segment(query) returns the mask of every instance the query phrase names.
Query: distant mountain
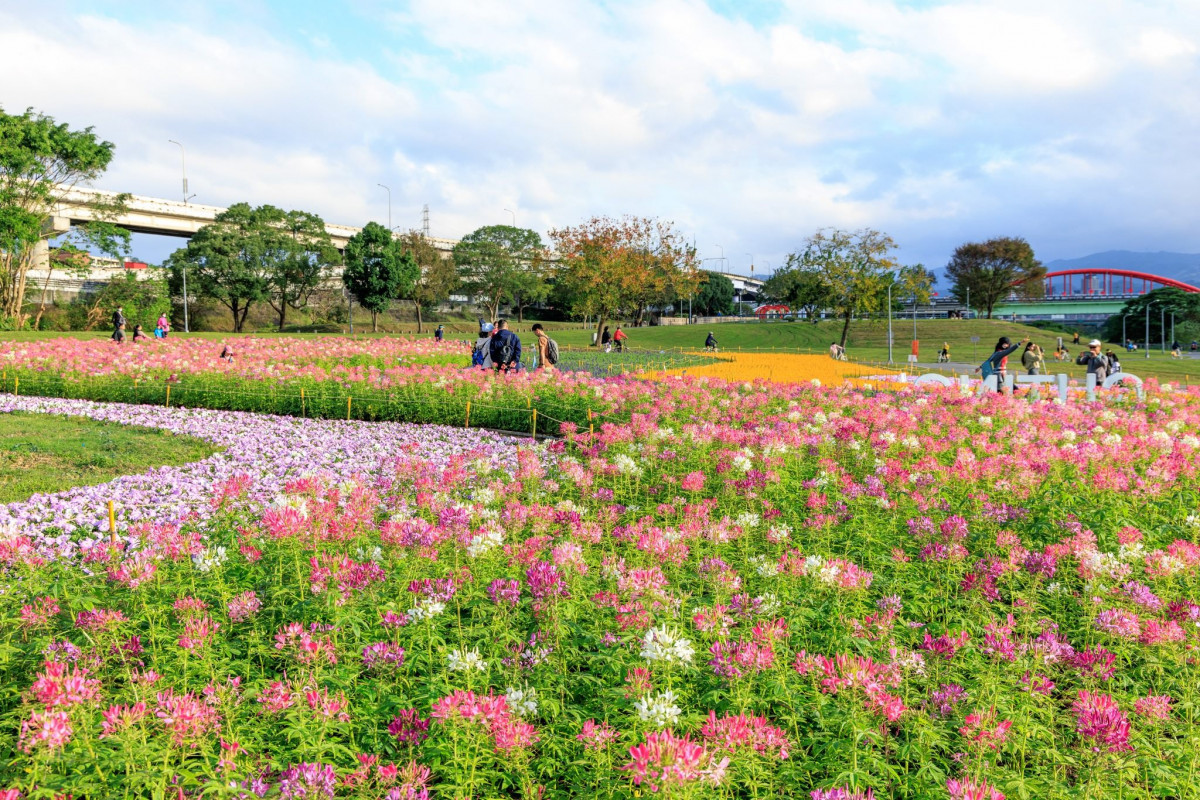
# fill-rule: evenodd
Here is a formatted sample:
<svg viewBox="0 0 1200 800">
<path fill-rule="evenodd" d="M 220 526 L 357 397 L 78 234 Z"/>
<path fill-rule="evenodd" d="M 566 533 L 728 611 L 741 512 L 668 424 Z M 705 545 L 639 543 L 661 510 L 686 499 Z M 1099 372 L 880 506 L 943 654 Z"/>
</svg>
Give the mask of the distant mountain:
<svg viewBox="0 0 1200 800">
<path fill-rule="evenodd" d="M 1185 282 L 1200 287 L 1200 254 L 1190 254 L 1170 252 L 1159 252 L 1155 253 L 1123 251 L 1108 251 L 1071 259 L 1059 259 L 1044 263 L 1049 272 L 1072 269 L 1092 269 L 1096 268 L 1125 269 L 1148 273 Z"/>
</svg>

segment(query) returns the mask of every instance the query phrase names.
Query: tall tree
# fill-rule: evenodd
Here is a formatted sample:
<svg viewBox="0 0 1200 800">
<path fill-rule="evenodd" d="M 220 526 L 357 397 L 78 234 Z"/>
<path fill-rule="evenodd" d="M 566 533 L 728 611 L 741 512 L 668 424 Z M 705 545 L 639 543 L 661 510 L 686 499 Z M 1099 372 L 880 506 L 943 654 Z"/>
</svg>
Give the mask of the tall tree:
<svg viewBox="0 0 1200 800">
<path fill-rule="evenodd" d="M 604 323 L 624 310 L 641 316 L 649 305 L 667 303 L 675 298 L 692 296 L 701 282 L 695 251 L 668 221 L 627 216 L 620 219 L 595 217 L 580 225 L 551 231 L 550 235 L 564 268 L 560 278 L 562 296 L 570 299 L 574 314 L 597 316 L 596 345 Z"/>
<path fill-rule="evenodd" d="M 288 308 L 299 309 L 305 306 L 313 291 L 318 288 L 338 259 L 338 254 L 327 231 L 325 223 L 320 216 L 304 211 L 279 212 L 276 218 L 261 235 L 268 237 L 274 251 L 273 256 L 264 263 L 269 285 L 267 300 L 278 315 L 278 329 L 283 331 Z"/>
<path fill-rule="evenodd" d="M 932 287 L 936 280 L 936 276 L 921 264 L 901 266 L 893 276 L 891 296 L 894 310 L 906 305 L 919 305 L 928 304 L 933 296 Z"/>
<path fill-rule="evenodd" d="M 459 285 L 459 275 L 452 258 L 448 258 L 431 243 L 421 231 L 412 230 L 398 238 L 404 251 L 412 255 L 420 271 L 420 277 L 415 283 L 409 297 L 414 303 L 419 335 L 422 331 L 422 309 L 445 301 Z"/>
<path fill-rule="evenodd" d="M 0 108 L 0 313 L 11 325 L 24 326 L 24 306 L 27 275 L 39 255 L 48 251 L 49 241 L 64 234 L 45 223 L 77 185 L 100 178 L 113 158 L 114 144 L 97 138 L 92 128 L 75 131 L 47 116 L 28 110 L 23 115 L 8 115 Z M 117 245 L 128 242 L 127 234 L 113 238 L 111 228 L 106 232 L 93 224 L 75 225 L 76 244 L 116 257 L 124 251 Z M 95 202 L 92 209 L 98 220 L 110 220 L 122 210 L 129 195 L 113 195 L 109 200 Z"/>
<path fill-rule="evenodd" d="M 795 311 L 803 312 L 807 318 L 815 322 L 818 320 L 817 313 L 823 308 L 827 306 L 829 293 L 822 277 L 812 269 L 801 269 L 796 265 L 797 257 L 793 254 L 788 256 L 787 263 L 766 281 L 763 288 L 763 294 L 768 298 L 786 303 Z"/>
<path fill-rule="evenodd" d="M 1044 292 L 1043 278 L 1047 270 L 1035 257 L 1031 247 L 1024 238 L 1002 237 L 979 243 L 966 243 L 957 248 L 946 268 L 947 276 L 954 281 L 953 297 L 960 302 L 966 302 L 968 293 L 972 307 L 985 309 L 987 318 L 991 318 L 995 306 L 1011 294 L 1024 298 L 1039 298 Z"/>
<path fill-rule="evenodd" d="M 722 274 L 702 270 L 701 275 L 702 282 L 698 288 L 692 303 L 694 313 L 703 316 L 727 315 L 732 313 L 733 301 L 735 292 L 733 282 Z"/>
<path fill-rule="evenodd" d="M 522 292 L 527 297 L 540 291 L 534 270 L 543 250 L 541 238 L 535 231 L 503 225 L 483 226 L 465 237 L 454 247 L 453 256 L 460 275 L 463 292 L 482 301 L 493 321 L 497 318 L 500 305 L 506 301 L 518 300 Z M 523 312 L 524 303 L 519 303 L 519 313 Z"/>
<path fill-rule="evenodd" d="M 216 300 L 231 311 L 234 332 L 242 332 L 247 314 L 254 303 L 270 299 L 273 276 L 280 261 L 287 251 L 286 236 L 280 228 L 284 213 L 271 205 L 253 208 L 247 203 L 237 203 L 217 215 L 212 223 L 203 227 L 191 238 L 186 246 L 172 253 L 167 262 L 172 292 L 179 290 L 182 272 L 186 270 L 188 287 L 192 295 Z"/>
<path fill-rule="evenodd" d="M 898 247 L 891 237 L 872 229 L 867 229 L 851 232 L 834 229 L 821 229 L 807 239 L 805 249 L 789 257 L 788 264 L 795 269 L 810 271 L 819 276 L 827 294 L 827 305 L 844 321 L 840 342 L 844 346 L 848 335 L 849 325 L 853 316 L 872 312 L 880 307 L 880 291 L 886 288 L 888 276 L 896 270 L 897 263 L 890 253 Z"/>
<path fill-rule="evenodd" d="M 378 332 L 378 314 L 387 310 L 394 299 L 409 296 L 420 275 L 420 271 L 413 253 L 406 252 L 401 242 L 393 237 L 391 231 L 378 223 L 370 222 L 349 240 L 346 247 L 343 280 L 349 292 L 372 313 L 372 330 Z"/>
</svg>

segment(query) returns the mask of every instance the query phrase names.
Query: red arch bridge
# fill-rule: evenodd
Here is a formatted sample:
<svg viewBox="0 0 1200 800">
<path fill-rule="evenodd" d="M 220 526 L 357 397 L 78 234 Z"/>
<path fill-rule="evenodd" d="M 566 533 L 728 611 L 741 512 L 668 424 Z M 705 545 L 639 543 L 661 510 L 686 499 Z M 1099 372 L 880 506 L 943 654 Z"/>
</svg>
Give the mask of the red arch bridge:
<svg viewBox="0 0 1200 800">
<path fill-rule="evenodd" d="M 1093 268 L 1064 270 L 1049 273 L 1043 278 L 1045 291 L 1042 297 L 1027 299 L 1011 296 L 997 305 L 993 312 L 998 316 L 1005 317 L 1012 315 L 1019 319 L 1036 319 L 1085 322 L 1099 322 L 1120 311 L 1126 301 L 1164 287 L 1176 288 L 1190 293 L 1200 293 L 1200 288 L 1169 278 L 1126 269 Z"/>
<path fill-rule="evenodd" d="M 1044 278 L 1045 298 L 1049 300 L 1086 298 L 1093 299 L 1124 298 L 1136 297 L 1159 288 L 1175 288 L 1192 293 L 1200 293 L 1200 288 L 1172 279 L 1136 271 L 1120 269 L 1072 269 L 1048 273 Z"/>
</svg>

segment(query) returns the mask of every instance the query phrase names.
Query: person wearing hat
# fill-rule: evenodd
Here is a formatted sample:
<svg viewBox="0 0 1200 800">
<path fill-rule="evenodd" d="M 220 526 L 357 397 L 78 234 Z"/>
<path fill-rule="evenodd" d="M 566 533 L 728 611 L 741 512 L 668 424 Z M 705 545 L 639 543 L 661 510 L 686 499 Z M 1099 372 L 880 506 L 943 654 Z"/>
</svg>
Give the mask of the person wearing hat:
<svg viewBox="0 0 1200 800">
<path fill-rule="evenodd" d="M 436 329 L 434 334 L 436 342 L 440 342 L 444 340 L 444 325 L 439 324 Z"/>
<path fill-rule="evenodd" d="M 474 345 L 472 353 L 472 367 L 488 370 L 493 367 L 490 351 L 491 338 L 494 328 L 493 323 L 481 321 L 477 340 Z"/>
<path fill-rule="evenodd" d="M 997 390 L 1003 392 L 1005 386 L 1007 362 L 1008 357 L 1022 347 L 1029 341 L 1028 336 L 1016 344 L 1012 344 L 1008 336 L 1004 336 L 999 338 L 994 351 L 976 371 L 982 371 L 985 379 L 993 374 L 997 376 Z"/>
<path fill-rule="evenodd" d="M 1088 350 L 1080 354 L 1076 361 L 1077 365 L 1087 366 L 1087 374 L 1095 374 L 1098 386 L 1107 378 L 1110 366 L 1107 357 L 1101 352 L 1102 344 L 1099 340 L 1093 339 L 1088 344 Z"/>
</svg>

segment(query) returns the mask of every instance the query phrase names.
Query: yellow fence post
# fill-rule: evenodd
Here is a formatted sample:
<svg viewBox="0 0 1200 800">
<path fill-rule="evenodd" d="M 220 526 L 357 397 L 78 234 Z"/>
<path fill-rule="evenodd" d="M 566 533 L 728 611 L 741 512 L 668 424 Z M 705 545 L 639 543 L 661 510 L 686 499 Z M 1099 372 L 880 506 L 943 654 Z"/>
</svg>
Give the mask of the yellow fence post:
<svg viewBox="0 0 1200 800">
<path fill-rule="evenodd" d="M 532 422 L 531 437 L 536 439 L 537 423 L 537 410 L 533 408 L 532 413 Z"/>
<path fill-rule="evenodd" d="M 466 412 L 464 424 L 464 428 L 469 427 L 470 414 L 471 408 L 471 403 L 469 400 L 466 404 Z"/>
<path fill-rule="evenodd" d="M 166 388 L 165 403 L 165 407 L 169 407 L 170 395 L 170 384 L 166 384 Z"/>
<path fill-rule="evenodd" d="M 347 400 L 347 421 L 349 421 L 351 417 L 351 411 L 352 397 L 348 395 Z"/>
<path fill-rule="evenodd" d="M 109 500 L 107 505 L 108 509 L 108 515 L 110 526 L 110 537 L 115 545 L 116 539 L 115 510 L 113 501 Z"/>
<path fill-rule="evenodd" d="M 305 395 L 305 391 L 303 387 L 300 390 L 300 395 L 302 407 L 302 417 L 306 417 Z"/>
</svg>

